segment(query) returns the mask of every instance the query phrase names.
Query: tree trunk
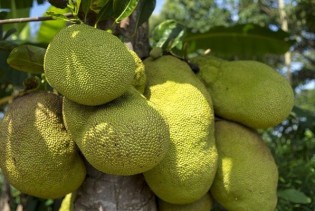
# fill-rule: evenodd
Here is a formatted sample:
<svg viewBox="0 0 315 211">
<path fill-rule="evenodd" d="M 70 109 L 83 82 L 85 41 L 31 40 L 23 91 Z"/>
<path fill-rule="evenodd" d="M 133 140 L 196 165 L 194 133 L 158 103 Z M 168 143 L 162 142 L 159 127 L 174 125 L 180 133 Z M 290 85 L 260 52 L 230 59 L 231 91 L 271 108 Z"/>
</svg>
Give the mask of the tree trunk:
<svg viewBox="0 0 315 211">
<path fill-rule="evenodd" d="M 156 207 L 155 196 L 146 184 L 142 174 L 131 176 L 118 176 L 105 174 L 96 170 L 92 166 L 87 163 L 87 176 L 83 184 L 77 192 L 76 198 L 74 201 L 74 210 L 77 211 L 117 211 L 129 210 L 150 211 L 155 211 Z M 131 17 L 121 23 L 119 33 L 126 37 L 125 42 L 128 47 L 132 49 L 138 54 L 141 59 L 149 55 L 148 23 L 143 24 L 142 26 L 138 28 L 136 33 L 134 33 L 135 25 L 135 12 Z"/>
<path fill-rule="evenodd" d="M 86 179 L 81 187 L 78 191 L 76 197 L 74 205 L 74 210 L 77 211 L 119 211 L 128 210 L 151 211 L 155 211 L 156 209 L 155 197 L 154 195 L 146 184 L 142 174 L 131 176 L 118 176 L 105 174 L 96 170 L 87 163 L 87 175 Z"/>
</svg>

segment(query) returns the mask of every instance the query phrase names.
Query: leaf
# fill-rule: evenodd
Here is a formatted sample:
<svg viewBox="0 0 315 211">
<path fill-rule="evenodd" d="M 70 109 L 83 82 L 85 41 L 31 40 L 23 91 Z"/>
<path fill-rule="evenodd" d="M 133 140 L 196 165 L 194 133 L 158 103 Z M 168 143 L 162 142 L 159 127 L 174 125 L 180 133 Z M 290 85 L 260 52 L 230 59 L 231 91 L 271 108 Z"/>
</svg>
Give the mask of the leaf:
<svg viewBox="0 0 315 211">
<path fill-rule="evenodd" d="M 116 17 L 115 22 L 117 23 L 124 19 L 125 18 L 131 15 L 137 6 L 139 1 L 140 0 L 114 0 L 113 5 L 114 13 Z"/>
<path fill-rule="evenodd" d="M 18 0 L 13 0 L 9 1 L 7 0 L 0 0 L 1 9 L 2 8 L 11 8 L 12 3 L 11 1 L 14 1 L 15 1 L 15 5 L 17 9 L 21 9 L 28 8 L 32 7 L 33 3 L 33 0 L 22 0 L 24 1 Z"/>
<path fill-rule="evenodd" d="M 43 67 L 44 57 L 46 49 L 44 48 L 39 47 L 30 45 L 22 45 L 13 49 L 9 55 L 7 62 L 12 68 L 25 72 L 32 73 L 36 74 L 36 73 L 40 74 L 43 73 Z"/>
<path fill-rule="evenodd" d="M 278 191 L 278 196 L 281 198 L 294 203 L 305 204 L 311 203 L 311 198 L 307 197 L 304 193 L 299 191 L 295 189 L 285 189 L 287 190 Z"/>
<path fill-rule="evenodd" d="M 113 12 L 113 1 L 109 1 L 107 4 L 102 7 L 97 16 L 95 24 L 96 25 L 101 21 L 109 19 L 111 16 L 112 18 Z"/>
<path fill-rule="evenodd" d="M 257 25 L 251 24 L 242 24 L 238 25 L 235 25 L 231 27 L 215 27 L 204 33 L 194 33 L 190 32 L 185 36 L 184 41 L 188 46 L 188 52 L 190 53 L 194 52 L 199 49 L 210 49 L 213 54 L 217 56 L 224 56 L 226 57 L 237 56 L 240 58 L 249 58 L 255 56 L 262 56 L 268 54 L 283 54 L 288 51 L 292 43 L 289 39 L 289 34 L 281 30 L 273 31 L 266 27 L 261 27 Z"/>
<path fill-rule="evenodd" d="M 26 73 L 14 70 L 13 68 L 8 65 L 6 61 L 8 57 L 9 53 L 9 51 L 0 49 L 0 82 L 1 84 L 5 84 L 22 85 L 23 81 L 27 76 L 27 74 Z"/>
<path fill-rule="evenodd" d="M 36 41 L 39 42 L 47 43 L 47 44 L 52 40 L 56 33 L 60 31 L 61 29 L 65 27 L 66 23 L 66 21 L 59 19 L 58 20 L 46 21 L 41 22 L 39 29 L 36 36 Z M 65 9 L 60 9 L 50 6 L 47 11 L 48 13 L 51 12 L 57 14 L 63 14 L 67 12 L 69 10 Z"/>
<path fill-rule="evenodd" d="M 18 31 L 14 28 L 12 28 L 8 30 L 4 33 L 3 38 L 3 40 L 5 40 Z"/>
<path fill-rule="evenodd" d="M 92 10 L 96 13 L 99 13 L 101 9 L 105 6 L 110 2 L 113 0 L 93 0 L 90 8 Z"/>
<path fill-rule="evenodd" d="M 168 51 L 177 46 L 181 44 L 186 28 L 181 24 L 180 24 L 174 20 L 168 20 L 163 22 L 156 27 L 154 29 L 152 33 L 153 43 L 153 47 L 158 47 Z"/>
<path fill-rule="evenodd" d="M 152 14 L 156 5 L 156 0 L 139 0 L 141 1 L 137 4 L 139 5 L 137 9 L 136 24 L 136 29 L 145 22 L 147 21 Z"/>
<path fill-rule="evenodd" d="M 85 0 L 81 1 L 80 9 L 81 7 L 83 14 L 84 12 L 84 22 L 86 21 L 88 13 L 92 4 L 92 0 Z"/>
</svg>

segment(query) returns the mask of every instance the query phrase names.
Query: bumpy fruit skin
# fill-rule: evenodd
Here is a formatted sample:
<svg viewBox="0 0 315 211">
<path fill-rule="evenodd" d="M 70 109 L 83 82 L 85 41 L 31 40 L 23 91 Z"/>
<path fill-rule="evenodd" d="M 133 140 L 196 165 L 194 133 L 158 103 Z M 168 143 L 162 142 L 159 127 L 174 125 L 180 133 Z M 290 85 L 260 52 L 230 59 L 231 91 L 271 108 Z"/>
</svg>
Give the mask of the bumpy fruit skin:
<svg viewBox="0 0 315 211">
<path fill-rule="evenodd" d="M 247 210 L 254 211 L 274 211 L 277 203 L 277 192 L 278 172 L 276 164 L 269 149 L 257 133 L 253 130 L 239 124 L 223 120 L 215 121 L 215 130 L 217 147 L 219 154 L 219 167 L 211 189 L 212 197 L 226 209 L 232 211 L 243 211 Z"/>
<path fill-rule="evenodd" d="M 201 198 L 209 189 L 212 183 L 217 167 L 218 154 L 215 146 L 214 131 L 214 116 L 210 97 L 204 86 L 194 74 L 186 63 L 172 56 L 163 56 L 154 60 L 151 58 L 144 60 L 147 77 L 147 88 L 144 93 L 147 98 L 156 105 L 168 123 L 170 128 L 171 146 L 164 159 L 154 168 L 144 173 L 145 179 L 149 186 L 158 197 L 167 202 L 175 204 L 182 204 L 191 203 Z"/>
<path fill-rule="evenodd" d="M 264 128 L 273 127 L 277 125 L 287 118 L 291 111 L 294 104 L 294 96 L 293 91 L 288 81 L 277 72 L 267 65 L 256 61 L 233 61 L 229 62 L 209 56 L 199 56 L 192 59 L 192 62 L 197 63 L 200 69 L 198 75 L 206 85 L 213 100 L 214 109 L 216 114 L 226 119 L 238 122 L 253 128 Z"/>
<path fill-rule="evenodd" d="M 84 164 L 77 151 L 75 143 L 65 129 L 62 118 L 61 111 L 62 107 L 61 102 L 61 98 L 55 94 L 43 92 L 35 92 L 15 99 L 7 111 L 3 120 L 0 125 L 0 166 L 5 176 L 12 185 L 22 192 L 31 195 L 43 198 L 56 198 L 61 197 L 77 189 L 81 184 L 85 178 L 86 170 Z"/>
<path fill-rule="evenodd" d="M 150 169 L 159 163 L 164 157 L 169 147 L 170 140 L 169 133 L 169 129 L 167 124 L 156 109 L 153 104 L 148 101 L 134 88 L 131 87 L 124 95 L 105 105 L 94 107 L 79 105 L 65 98 L 63 111 L 66 127 L 73 136 L 81 151 L 90 164 L 100 171 L 110 174 L 119 175 L 132 175 L 144 172 Z"/>
<path fill-rule="evenodd" d="M 132 85 L 142 94 L 144 93 L 146 82 L 145 68 L 143 63 L 141 59 L 134 51 L 130 50 L 129 50 L 132 55 L 134 58 L 136 66 L 134 77 Z"/>
<path fill-rule="evenodd" d="M 69 99 L 80 104 L 87 105 L 98 105 L 106 103 L 122 95 L 132 83 L 135 71 L 135 62 L 133 57 L 125 45 L 115 36 L 105 31 L 83 24 L 78 25 L 72 25 L 63 29 L 56 35 L 47 48 L 44 60 L 44 69 L 46 78 L 50 85 L 63 95 Z"/>
<path fill-rule="evenodd" d="M 208 193 L 203 196 L 203 197 L 196 201 L 192 203 L 180 205 L 178 204 L 171 204 L 159 199 L 158 202 L 158 210 L 161 211 L 210 211 L 213 205 L 213 201 L 211 196 L 210 193 Z"/>
</svg>

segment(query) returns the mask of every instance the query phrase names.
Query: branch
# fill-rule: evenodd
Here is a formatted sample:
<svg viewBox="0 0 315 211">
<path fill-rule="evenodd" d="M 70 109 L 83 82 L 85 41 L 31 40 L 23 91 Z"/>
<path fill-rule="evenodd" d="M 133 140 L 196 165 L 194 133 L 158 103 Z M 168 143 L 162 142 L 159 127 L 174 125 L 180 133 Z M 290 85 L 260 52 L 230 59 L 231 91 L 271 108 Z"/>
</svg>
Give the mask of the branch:
<svg viewBox="0 0 315 211">
<path fill-rule="evenodd" d="M 45 21 L 52 20 L 56 20 L 56 18 L 52 16 L 43 16 L 41 17 L 34 17 L 20 18 L 16 18 L 10 19 L 0 20 L 0 25 L 6 24 L 19 23 L 30 22 Z M 73 14 L 71 13 L 67 13 L 63 15 L 68 18 L 74 17 L 73 16 Z"/>
</svg>

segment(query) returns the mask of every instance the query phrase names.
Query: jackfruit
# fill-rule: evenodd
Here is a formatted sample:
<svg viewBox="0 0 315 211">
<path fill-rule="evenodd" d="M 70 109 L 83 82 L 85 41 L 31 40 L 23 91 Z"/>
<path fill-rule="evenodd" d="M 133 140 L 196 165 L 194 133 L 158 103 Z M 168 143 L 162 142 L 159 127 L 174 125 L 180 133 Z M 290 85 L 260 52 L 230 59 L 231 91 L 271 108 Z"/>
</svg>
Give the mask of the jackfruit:
<svg viewBox="0 0 315 211">
<path fill-rule="evenodd" d="M 267 65 L 256 61 L 226 61 L 209 56 L 200 56 L 192 58 L 192 62 L 198 64 L 200 69 L 198 75 L 205 84 L 213 100 L 215 113 L 225 119 L 235 121 L 243 124 L 249 127 L 256 128 L 264 128 L 273 127 L 277 125 L 287 118 L 291 111 L 294 104 L 294 96 L 293 91 L 287 79 Z"/>
<path fill-rule="evenodd" d="M 53 39 L 50 43 L 46 51 L 44 59 L 44 70 L 46 78 L 49 84 L 64 96 L 71 100 L 80 104 L 89 105 L 99 105 L 104 104 L 122 95 L 132 83 L 135 71 L 135 64 L 134 59 L 125 45 L 115 36 L 105 31 L 83 24 L 72 25 L 62 29 Z"/>
<path fill-rule="evenodd" d="M 72 211 L 74 210 L 73 206 L 76 194 L 75 192 L 71 193 L 70 193 L 65 196 L 62 201 L 60 206 L 59 211 Z"/>
<path fill-rule="evenodd" d="M 212 207 L 213 201 L 211 196 L 210 193 L 208 193 L 203 196 L 203 197 L 196 201 L 192 203 L 180 205 L 178 204 L 171 204 L 159 199 L 158 202 L 158 206 L 159 206 L 158 210 L 161 211 L 210 211 Z"/>
<path fill-rule="evenodd" d="M 146 81 L 145 69 L 144 65 L 142 61 L 136 53 L 132 50 L 130 50 L 130 52 L 134 58 L 136 66 L 134 77 L 132 85 L 142 94 L 144 93 Z"/>
<path fill-rule="evenodd" d="M 75 143 L 65 129 L 62 118 L 62 99 L 58 96 L 54 94 L 45 92 L 34 92 L 15 99 L 10 105 L 0 125 L 0 167 L 5 176 L 11 184 L 19 190 L 24 193 L 42 198 L 56 198 L 61 197 L 77 189 L 81 184 L 85 178 L 86 170 L 84 164 L 77 151 Z"/>
<path fill-rule="evenodd" d="M 167 202 L 175 204 L 184 204 L 191 203 L 199 199 L 210 189 L 217 167 L 218 154 L 215 146 L 214 131 L 214 115 L 210 98 L 204 86 L 194 74 L 186 63 L 172 56 L 163 56 L 154 60 L 151 58 L 144 60 L 147 77 L 147 88 L 144 94 L 149 100 L 155 104 L 168 123 L 170 128 L 170 133 L 171 143 L 170 148 L 165 157 L 156 167 L 144 173 L 145 179 L 148 185 L 158 197 Z"/>
<path fill-rule="evenodd" d="M 217 147 L 219 154 L 219 167 L 211 189 L 212 197 L 226 209 L 230 211 L 243 211 L 247 210 L 254 211 L 274 211 L 277 203 L 277 192 L 278 172 L 276 164 L 269 149 L 260 137 L 255 131 L 237 123 L 230 122 L 225 120 L 215 121 L 215 130 Z"/>
<path fill-rule="evenodd" d="M 138 91 L 131 87 L 130 89 L 122 96 L 109 103 L 99 106 L 94 107 L 81 105 L 64 98 L 64 104 L 63 111 L 66 128 L 70 131 L 81 151 L 89 163 L 95 168 L 105 173 L 117 175 L 132 175 L 144 172 L 150 169 L 159 163 L 163 158 L 168 150 L 170 141 L 169 134 L 169 129 L 167 124 L 151 102 L 147 101 Z"/>
</svg>

